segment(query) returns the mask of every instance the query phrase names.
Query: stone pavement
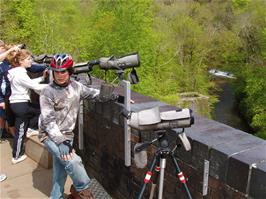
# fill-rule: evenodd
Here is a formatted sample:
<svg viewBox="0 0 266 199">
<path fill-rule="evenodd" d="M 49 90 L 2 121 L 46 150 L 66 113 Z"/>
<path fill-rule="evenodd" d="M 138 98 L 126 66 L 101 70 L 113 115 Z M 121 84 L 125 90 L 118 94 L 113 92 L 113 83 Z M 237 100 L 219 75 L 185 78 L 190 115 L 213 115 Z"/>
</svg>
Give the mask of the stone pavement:
<svg viewBox="0 0 266 199">
<path fill-rule="evenodd" d="M 0 198 L 3 199 L 40 199 L 49 198 L 49 194 L 51 189 L 52 175 L 52 169 L 46 169 L 40 166 L 35 162 L 29 158 L 15 165 L 11 164 L 12 139 L 5 139 L 0 144 L 0 173 L 3 173 L 7 175 L 7 179 L 0 183 Z M 65 194 L 69 194 L 69 191 L 71 183 L 71 179 L 68 177 L 65 187 Z"/>
</svg>

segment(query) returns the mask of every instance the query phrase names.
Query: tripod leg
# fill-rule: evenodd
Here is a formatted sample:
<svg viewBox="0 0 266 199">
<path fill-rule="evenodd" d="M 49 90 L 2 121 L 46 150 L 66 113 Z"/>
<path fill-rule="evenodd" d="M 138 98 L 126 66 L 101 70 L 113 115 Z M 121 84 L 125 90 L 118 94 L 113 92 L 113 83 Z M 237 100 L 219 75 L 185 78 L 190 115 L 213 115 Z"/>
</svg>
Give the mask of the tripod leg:
<svg viewBox="0 0 266 199">
<path fill-rule="evenodd" d="M 158 159 L 158 155 L 159 154 L 155 153 L 152 163 L 149 169 L 146 173 L 144 180 L 144 182 L 141 188 L 140 192 L 138 196 L 138 199 L 141 199 L 144 193 L 146 186 L 150 181 L 152 175 L 152 171 L 154 170 L 156 163 Z"/>
<path fill-rule="evenodd" d="M 156 186 L 156 182 L 157 183 L 160 170 L 160 166 L 156 166 L 155 168 L 155 172 L 154 179 L 152 181 L 152 185 L 150 194 L 149 199 L 153 199 L 154 194 Z"/>
<path fill-rule="evenodd" d="M 180 181 L 183 185 L 186 191 L 187 195 L 189 199 L 192 199 L 192 197 L 188 188 L 187 183 L 186 185 L 186 180 L 184 176 L 182 171 L 180 169 L 177 162 L 176 158 L 172 152 L 171 154 L 171 158 L 176 168 L 177 176 L 178 177 Z"/>
<path fill-rule="evenodd" d="M 164 178 L 164 174 L 166 166 L 166 157 L 162 157 L 160 160 L 160 175 L 159 184 L 159 188 L 158 199 L 162 199 L 163 191 Z"/>
</svg>

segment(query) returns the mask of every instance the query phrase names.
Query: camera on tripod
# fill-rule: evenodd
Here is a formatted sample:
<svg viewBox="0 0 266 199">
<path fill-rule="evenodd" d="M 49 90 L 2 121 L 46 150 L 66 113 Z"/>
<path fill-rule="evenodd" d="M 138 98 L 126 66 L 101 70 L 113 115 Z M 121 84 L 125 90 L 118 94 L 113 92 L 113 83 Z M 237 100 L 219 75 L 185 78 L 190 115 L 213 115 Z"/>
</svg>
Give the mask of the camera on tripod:
<svg viewBox="0 0 266 199">
<path fill-rule="evenodd" d="M 186 179 L 181 171 L 177 162 L 177 158 L 175 157 L 174 152 L 177 148 L 177 142 L 173 148 L 170 147 L 170 143 L 175 141 L 167 135 L 167 130 L 179 128 L 183 130 L 177 133 L 178 137 L 180 138 L 186 150 L 192 149 L 184 131 L 184 128 L 190 127 L 194 122 L 194 118 L 191 110 L 187 108 L 168 111 L 160 112 L 159 107 L 155 107 L 149 109 L 138 111 L 140 112 L 129 112 L 124 109 L 121 114 L 128 119 L 129 126 L 142 132 L 145 131 L 151 131 L 151 130 L 157 134 L 157 138 L 151 141 L 136 144 L 134 150 L 135 154 L 139 153 L 153 143 L 157 141 L 159 142 L 159 144 L 151 162 L 150 166 L 147 171 L 140 191 L 137 198 L 140 199 L 142 198 L 145 190 L 148 183 L 152 182 L 152 187 L 150 193 L 150 198 L 153 198 L 155 186 L 159 180 L 158 199 L 162 199 L 163 197 L 164 174 L 166 166 L 166 158 L 170 157 L 176 169 L 176 173 L 179 180 L 183 185 L 186 191 L 188 198 L 192 199 L 190 192 L 186 183 Z M 138 155 L 135 155 L 136 159 L 139 160 Z M 152 179 L 152 174 L 156 173 L 154 177 Z M 141 162 L 145 162 L 142 159 Z M 143 155 L 143 157 L 148 158 Z"/>
<path fill-rule="evenodd" d="M 193 123 L 194 125 L 194 118 L 192 115 L 192 111 L 188 108 L 162 112 L 159 111 L 159 107 L 158 106 L 153 108 L 144 110 L 137 112 L 133 112 L 128 116 L 126 117 L 130 117 L 129 124 L 132 128 L 142 131 L 155 130 L 164 130 L 178 128 L 185 128 L 190 127 Z"/>
<path fill-rule="evenodd" d="M 125 109 L 123 109 L 121 113 L 124 117 L 128 119 L 128 125 L 133 128 L 142 132 L 145 131 L 162 132 L 166 133 L 166 130 L 181 129 L 181 131 L 174 131 L 179 137 L 186 151 L 188 151 L 192 148 L 185 133 L 184 132 L 184 128 L 187 128 L 194 124 L 194 117 L 192 114 L 192 110 L 187 108 L 168 111 L 160 112 L 158 106 L 148 109 L 142 110 L 138 112 L 130 112 Z M 152 141 L 139 144 L 139 146 L 135 148 L 135 152 L 139 152 L 145 149 L 151 144 L 158 139 Z"/>
<path fill-rule="evenodd" d="M 128 125 L 133 128 L 142 132 L 145 131 L 163 132 L 166 133 L 166 130 L 181 129 L 183 130 L 179 131 L 174 130 L 179 137 L 185 149 L 188 151 L 192 148 L 185 133 L 184 132 L 184 128 L 187 128 L 194 124 L 194 117 L 192 114 L 192 110 L 187 108 L 161 112 L 160 111 L 158 106 L 155 107 L 137 112 L 130 112 L 125 109 L 122 109 L 121 113 L 124 117 L 128 119 Z M 151 144 L 156 141 L 160 139 L 160 138 L 154 140 L 146 142 L 140 144 L 135 148 L 135 152 L 139 152 L 145 149 Z"/>
<path fill-rule="evenodd" d="M 194 117 L 191 110 L 187 108 L 161 112 L 159 110 L 159 106 L 148 109 L 139 111 L 140 112 L 129 112 L 126 110 L 124 108 L 121 114 L 129 120 L 129 125 L 133 128 L 141 131 L 158 130 L 164 130 L 178 128 L 185 128 L 190 127 L 193 123 L 194 125 Z"/>
</svg>

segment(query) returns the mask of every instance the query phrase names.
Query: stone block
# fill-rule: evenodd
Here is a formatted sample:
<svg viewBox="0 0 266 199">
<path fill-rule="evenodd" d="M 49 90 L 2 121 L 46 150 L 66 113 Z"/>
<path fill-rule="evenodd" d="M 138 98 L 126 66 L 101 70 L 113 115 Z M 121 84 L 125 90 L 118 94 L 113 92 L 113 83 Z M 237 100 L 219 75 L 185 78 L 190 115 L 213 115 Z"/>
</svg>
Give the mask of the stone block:
<svg viewBox="0 0 266 199">
<path fill-rule="evenodd" d="M 266 151 L 266 144 L 261 144 L 254 148 L 248 149 L 238 153 L 230 157 L 229 161 L 227 177 L 227 184 L 237 190 L 243 193 L 248 193 L 249 177 L 251 174 L 251 169 L 254 164 L 259 163 L 266 160 L 266 153 L 261 153 L 262 151 Z"/>
<path fill-rule="evenodd" d="M 238 131 L 235 130 L 228 137 L 230 141 L 218 144 L 219 145 L 212 146 L 212 148 L 210 151 L 210 175 L 224 182 L 226 181 L 226 177 L 228 168 L 229 157 L 235 154 L 247 149 L 249 147 L 254 147 L 261 143 L 261 140 L 258 139 L 248 134 Z M 253 144 L 250 143 L 253 142 Z"/>
<path fill-rule="evenodd" d="M 113 113 L 111 119 L 114 124 L 122 126 L 124 125 L 124 118 L 121 114 L 123 107 L 123 105 L 118 103 L 112 103 L 112 111 Z"/>
<path fill-rule="evenodd" d="M 153 101 L 158 101 L 154 99 L 154 98 L 140 94 L 133 91 L 131 91 L 131 99 L 134 100 L 135 104 L 139 103 L 143 103 Z"/>
<path fill-rule="evenodd" d="M 193 140 L 192 145 L 192 165 L 199 170 L 201 170 L 202 171 L 204 167 L 204 162 L 205 158 L 207 161 L 209 157 L 209 146 L 196 140 Z"/>
<path fill-rule="evenodd" d="M 264 161 L 264 162 L 253 165 L 251 173 L 250 183 L 249 194 L 252 198 L 263 199 L 265 199 L 266 197 L 266 161 Z M 265 149 L 264 154 L 266 154 L 266 150 Z"/>
<path fill-rule="evenodd" d="M 138 112 L 142 110 L 149 109 L 157 106 L 161 107 L 160 106 L 166 105 L 165 103 L 157 101 L 148 101 L 150 102 L 136 103 L 132 104 L 131 106 L 131 110 L 134 112 Z"/>
<path fill-rule="evenodd" d="M 44 146 L 39 140 L 37 136 L 31 136 L 26 142 L 26 151 L 25 151 L 28 157 L 29 157 L 36 162 L 41 166 L 47 169 L 53 168 L 52 167 L 52 156 L 47 150 Z"/>
<path fill-rule="evenodd" d="M 95 112 L 98 114 L 103 114 L 103 103 L 97 102 L 95 104 Z"/>
<path fill-rule="evenodd" d="M 91 100 L 85 100 L 87 99 L 83 100 L 84 111 L 82 112 L 95 112 L 96 110 L 96 103 L 94 102 L 89 101 Z"/>
<path fill-rule="evenodd" d="M 96 119 L 96 126 L 93 127 L 97 128 L 97 132 L 95 133 L 99 133 L 98 131 L 102 132 L 100 133 L 105 133 L 106 135 L 106 133 L 111 131 L 112 123 L 111 121 L 105 118 L 101 117 L 100 117 Z M 112 132 L 114 132 L 113 130 Z"/>
<path fill-rule="evenodd" d="M 192 139 L 192 163 L 195 167 L 199 169 L 203 169 L 204 159 L 210 160 L 210 175 L 218 179 L 225 181 L 226 172 L 228 163 L 228 156 L 235 153 L 248 148 L 256 146 L 263 141 L 253 136 L 242 132 L 226 125 L 216 122 L 210 122 L 209 120 L 202 118 L 204 119 L 199 119 L 199 123 L 197 130 L 190 128 L 186 131 L 188 137 Z M 206 127 L 201 124 L 206 122 Z"/>
<path fill-rule="evenodd" d="M 185 129 L 187 133 L 188 136 L 192 136 L 193 138 L 193 135 L 197 136 L 198 132 L 200 132 L 201 130 L 201 132 L 206 130 L 214 126 L 216 126 L 216 124 L 222 124 L 217 122 L 216 122 L 212 120 L 195 115 L 194 118 L 194 124 L 189 128 Z"/>
<path fill-rule="evenodd" d="M 191 166 L 192 162 L 192 150 L 188 151 L 187 152 L 183 146 L 182 141 L 179 139 L 178 138 L 176 142 L 177 146 L 181 146 L 176 148 L 178 149 L 175 150 L 175 156 L 176 156 L 180 159 L 188 164 L 190 164 Z M 192 143 L 192 142 L 191 138 L 188 138 L 188 139 L 190 143 L 191 145 Z"/>
<path fill-rule="evenodd" d="M 209 160 L 210 156 L 210 151 L 212 147 L 220 144 L 223 143 L 229 142 L 232 138 L 234 129 L 225 125 L 217 123 L 213 124 L 208 124 L 209 120 L 202 119 L 201 122 L 206 120 L 207 124 L 206 126 L 200 124 L 197 130 L 193 129 L 193 130 L 189 128 L 185 131 L 190 140 L 192 140 L 192 165 L 200 170 L 203 170 L 204 164 L 204 159 Z"/>
<path fill-rule="evenodd" d="M 102 116 L 107 119 L 110 120 L 111 120 L 113 115 L 112 106 L 113 103 L 111 102 L 104 102 L 106 103 L 102 103 Z"/>
</svg>

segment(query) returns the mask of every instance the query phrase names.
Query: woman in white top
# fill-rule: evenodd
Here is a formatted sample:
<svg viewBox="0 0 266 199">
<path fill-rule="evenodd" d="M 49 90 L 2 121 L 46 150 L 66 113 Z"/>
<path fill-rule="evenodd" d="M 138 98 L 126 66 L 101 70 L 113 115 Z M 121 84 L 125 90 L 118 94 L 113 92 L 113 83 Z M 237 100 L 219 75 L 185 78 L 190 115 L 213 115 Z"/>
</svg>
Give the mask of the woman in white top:
<svg viewBox="0 0 266 199">
<path fill-rule="evenodd" d="M 30 119 L 35 116 L 40 114 L 40 110 L 32 106 L 30 102 L 30 89 L 31 89 L 38 93 L 47 85 L 39 83 L 44 80 L 44 76 L 39 78 L 31 79 L 30 78 L 27 73 L 26 68 L 31 67 L 32 63 L 32 57 L 30 52 L 26 49 L 22 49 L 13 56 L 9 61 L 13 67 L 9 71 L 8 77 L 10 81 L 11 87 L 11 95 L 9 98 L 11 110 L 12 110 L 15 116 L 15 126 L 16 130 L 13 143 L 12 161 L 13 165 L 26 159 L 28 157 L 24 154 L 25 152 L 25 147 L 24 143 Z"/>
</svg>

